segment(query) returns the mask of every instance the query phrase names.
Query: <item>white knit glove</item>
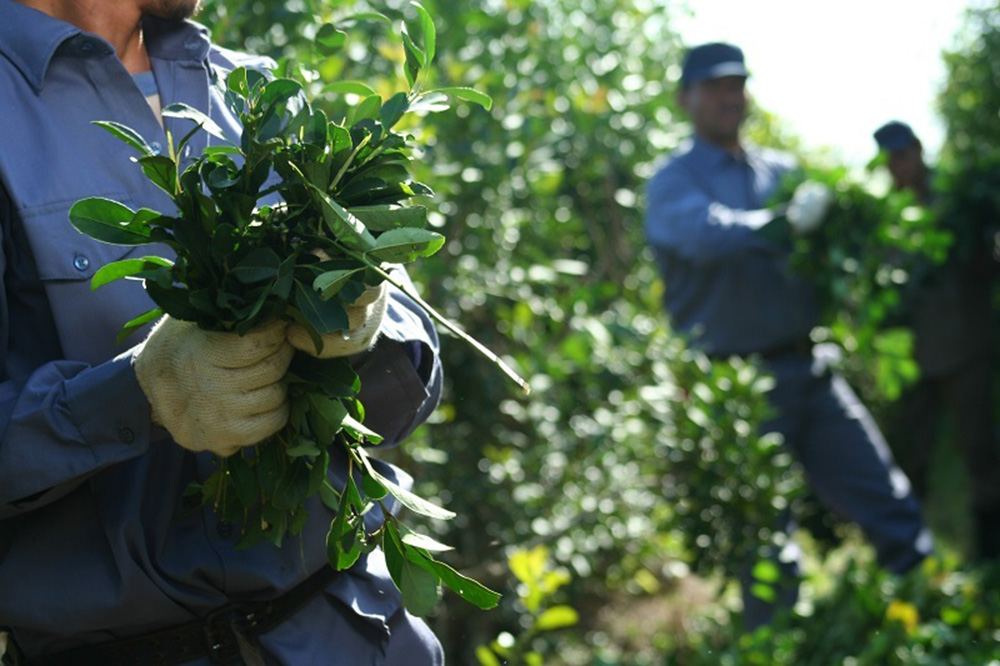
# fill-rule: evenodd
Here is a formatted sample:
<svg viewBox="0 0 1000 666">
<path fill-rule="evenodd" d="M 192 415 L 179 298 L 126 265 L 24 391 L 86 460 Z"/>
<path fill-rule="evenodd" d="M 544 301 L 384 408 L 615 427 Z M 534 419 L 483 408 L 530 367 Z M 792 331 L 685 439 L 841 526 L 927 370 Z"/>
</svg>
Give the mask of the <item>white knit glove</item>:
<svg viewBox="0 0 1000 666">
<path fill-rule="evenodd" d="M 823 184 L 813 181 L 806 181 L 797 187 L 787 208 L 786 216 L 792 228 L 796 233 L 805 234 L 816 230 L 823 222 L 830 206 L 833 202 L 834 196 L 830 189 Z"/>
<path fill-rule="evenodd" d="M 318 351 L 313 341 L 303 327 L 295 323 L 291 324 L 288 329 L 288 341 L 293 347 L 318 358 L 330 358 L 354 355 L 368 350 L 374 345 L 388 306 L 388 290 L 386 284 L 383 283 L 376 287 L 368 287 L 354 303 L 345 307 L 349 321 L 349 330 L 331 332 L 321 336 L 323 344 L 322 350 Z"/>
<path fill-rule="evenodd" d="M 263 325 L 242 336 L 232 333 L 204 331 L 192 323 L 164 317 L 153 330 L 134 359 L 134 369 L 140 385 L 152 407 L 153 421 L 165 427 L 180 446 L 193 451 L 211 451 L 221 456 L 231 455 L 242 447 L 258 443 L 283 427 L 288 418 L 286 387 L 281 381 L 295 352 L 286 341 L 287 322 L 276 320 Z"/>
</svg>

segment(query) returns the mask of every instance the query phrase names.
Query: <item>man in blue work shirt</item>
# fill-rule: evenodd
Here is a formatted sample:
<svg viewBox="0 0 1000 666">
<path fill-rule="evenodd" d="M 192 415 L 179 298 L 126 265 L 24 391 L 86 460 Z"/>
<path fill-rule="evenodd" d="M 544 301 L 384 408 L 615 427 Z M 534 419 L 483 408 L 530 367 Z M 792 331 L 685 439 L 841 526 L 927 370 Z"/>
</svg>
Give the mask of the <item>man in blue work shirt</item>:
<svg viewBox="0 0 1000 666">
<path fill-rule="evenodd" d="M 904 315 L 915 336 L 914 356 L 920 367 L 920 379 L 900 400 L 890 441 L 897 458 L 920 498 L 926 497 L 931 457 L 944 416 L 950 416 L 954 443 L 964 455 L 969 480 L 976 558 L 993 559 L 1000 557 L 1000 449 L 994 416 L 995 328 L 992 301 L 993 286 L 1000 266 L 995 256 L 994 231 L 973 218 L 945 220 L 955 237 L 948 259 L 942 265 L 928 265 L 916 275 L 904 298 Z M 923 206 L 935 205 L 931 170 L 925 162 L 921 142 L 908 124 L 891 120 L 873 133 L 878 149 L 885 153 L 894 188 L 910 191 Z"/>
<path fill-rule="evenodd" d="M 882 566 L 899 573 L 914 567 L 929 551 L 931 544 L 906 478 L 894 465 L 885 442 L 866 409 L 841 377 L 829 369 L 823 354 L 815 354 L 809 337 L 819 311 L 808 284 L 789 273 L 787 245 L 759 231 L 780 216 L 766 205 L 782 176 L 795 168 L 794 158 L 776 151 L 748 145 L 739 137 L 748 102 L 745 83 L 748 74 L 741 49 L 728 44 L 712 43 L 689 49 L 683 64 L 679 103 L 692 119 L 695 135 L 649 182 L 646 230 L 665 284 L 664 303 L 675 329 L 690 336 L 692 342 L 713 357 L 755 355 L 777 381 L 769 397 L 778 414 L 766 427 L 781 434 L 802 465 L 815 495 L 840 515 L 859 524 L 875 548 Z M 793 233 L 806 233 L 820 224 L 830 197 L 813 183 L 806 183 L 796 192 L 785 216 Z M 744 613 L 748 627 L 756 626 L 770 619 L 773 608 L 747 591 L 751 581 L 744 576 Z M 784 594 L 784 604 L 792 602 L 795 586 L 791 581 Z M 795 568 L 785 561 L 783 568 L 790 574 Z"/>
<path fill-rule="evenodd" d="M 90 122 L 113 120 L 137 129 L 156 151 L 166 145 L 166 131 L 181 137 L 193 126 L 186 120 L 160 117 L 159 106 L 182 101 L 209 114 L 229 136 L 238 137 L 241 129 L 224 102 L 226 73 L 237 66 L 264 67 L 267 61 L 212 46 L 204 29 L 183 19 L 195 11 L 198 0 L 0 0 L 0 531 L 0 646 L 5 663 L 39 665 L 205 666 L 224 663 L 343 666 L 430 666 L 444 663 L 440 645 L 425 624 L 405 612 L 378 550 L 347 571 L 333 574 L 326 561 L 325 540 L 332 514 L 314 499 L 300 541 L 236 549 L 240 528 L 218 520 L 210 508 L 192 511 L 182 502 L 185 488 L 214 470 L 217 458 L 264 439 L 284 424 L 289 409 L 281 378 L 297 343 L 284 324 L 274 321 L 242 337 L 207 332 L 166 317 L 143 343 L 125 351 L 113 342 L 121 325 L 152 306 L 139 282 L 118 282 L 91 294 L 90 278 L 99 267 L 124 257 L 160 250 L 103 245 L 74 231 L 67 218 L 68 207 L 83 197 L 106 196 L 139 207 L 172 211 L 170 200 L 142 176 L 127 147 Z M 357 308 L 359 326 L 334 337 L 361 375 L 368 425 L 392 444 L 403 440 L 436 407 L 441 383 L 437 338 L 426 314 L 398 290 L 389 288 Z M 336 459 L 330 469 L 332 482 L 344 483 L 346 464 Z M 205 132 L 194 137 L 192 156 L 207 144 Z M 359 331 L 380 331 L 375 346 Z"/>
</svg>

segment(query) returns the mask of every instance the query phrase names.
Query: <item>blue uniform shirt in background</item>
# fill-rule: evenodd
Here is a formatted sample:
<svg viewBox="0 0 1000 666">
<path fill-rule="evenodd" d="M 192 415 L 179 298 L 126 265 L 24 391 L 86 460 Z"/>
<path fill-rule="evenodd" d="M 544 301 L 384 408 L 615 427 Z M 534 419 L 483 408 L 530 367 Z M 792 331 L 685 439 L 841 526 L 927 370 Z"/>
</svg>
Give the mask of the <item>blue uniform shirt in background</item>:
<svg viewBox="0 0 1000 666">
<path fill-rule="evenodd" d="M 124 322 L 153 307 L 139 281 L 121 281 L 91 293 L 89 280 L 96 270 L 115 259 L 167 251 L 157 246 L 133 248 L 102 244 L 78 233 L 68 222 L 68 207 L 85 196 L 106 196 L 132 206 L 173 212 L 173 203 L 140 173 L 131 148 L 91 123 L 95 120 L 114 120 L 136 129 L 155 148 L 165 150 L 166 134 L 133 78 L 103 39 L 10 0 L 0 0 L 0 437 L 0 628 L 9 628 L 29 657 L 188 623 L 228 603 L 275 598 L 326 565 L 325 538 L 332 515 L 318 500 L 309 503 L 310 518 L 300 538 L 237 550 L 240 527 L 223 523 L 209 510 L 185 511 L 182 494 L 189 483 L 208 476 L 218 462 L 211 454 L 193 454 L 176 445 L 162 429 L 151 427 L 149 406 L 131 367 L 137 348 L 115 347 L 115 337 Z M 260 639 L 268 664 L 346 666 L 441 664 L 440 648 L 426 626 L 401 612 L 399 598 L 378 550 L 341 575 L 307 607 Z M 393 288 L 380 343 L 358 363 L 369 424 L 392 445 L 407 436 L 435 408 L 442 386 L 437 337 L 427 316 L 405 295 Z M 264 67 L 270 62 L 211 46 L 204 29 L 190 22 L 146 22 L 146 44 L 163 105 L 182 101 L 209 114 L 236 141 L 240 126 L 223 102 L 226 73 L 237 66 Z M 200 131 L 182 158 L 182 167 L 202 151 L 210 137 Z M 193 126 L 189 121 L 166 118 L 166 129 L 179 138 Z M 330 470 L 334 485 L 345 482 L 345 460 L 335 455 Z M 400 476 L 381 462 L 383 473 Z"/>
<path fill-rule="evenodd" d="M 748 147 L 740 157 L 696 137 L 688 147 L 677 153 L 654 177 L 649 184 L 646 229 L 647 240 L 652 247 L 665 285 L 664 303 L 675 329 L 691 335 L 701 349 L 713 354 L 744 354 L 767 351 L 807 337 L 818 316 L 818 306 L 807 283 L 789 273 L 787 249 L 761 237 L 755 231 L 773 218 L 770 211 L 763 208 L 784 175 L 796 167 L 791 156 L 772 150 Z"/>
</svg>

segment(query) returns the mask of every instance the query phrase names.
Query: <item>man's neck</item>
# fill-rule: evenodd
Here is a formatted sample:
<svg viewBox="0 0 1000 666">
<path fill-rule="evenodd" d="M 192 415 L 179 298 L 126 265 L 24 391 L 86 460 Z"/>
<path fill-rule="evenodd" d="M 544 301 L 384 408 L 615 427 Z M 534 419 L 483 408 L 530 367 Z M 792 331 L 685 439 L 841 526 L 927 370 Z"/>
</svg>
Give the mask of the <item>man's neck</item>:
<svg viewBox="0 0 1000 666">
<path fill-rule="evenodd" d="M 744 151 L 738 136 L 729 138 L 710 137 L 702 133 L 697 133 L 698 138 L 702 141 L 710 145 L 723 150 L 734 156 L 738 156 L 742 155 Z"/>
<path fill-rule="evenodd" d="M 104 0 L 15 0 L 24 5 L 76 26 L 82 30 L 100 36 L 115 48 L 118 57 L 129 72 L 135 73 L 149 70 L 151 66 L 144 42 L 141 26 L 142 12 L 137 2 L 128 0 L 112 2 Z"/>
</svg>

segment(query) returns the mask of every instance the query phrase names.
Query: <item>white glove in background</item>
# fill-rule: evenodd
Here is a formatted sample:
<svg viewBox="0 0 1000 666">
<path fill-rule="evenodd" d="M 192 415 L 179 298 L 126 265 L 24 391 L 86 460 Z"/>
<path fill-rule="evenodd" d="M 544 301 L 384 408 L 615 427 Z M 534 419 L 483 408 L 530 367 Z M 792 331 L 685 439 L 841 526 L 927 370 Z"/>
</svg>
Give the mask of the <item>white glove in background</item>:
<svg viewBox="0 0 1000 666">
<path fill-rule="evenodd" d="M 345 331 L 335 331 L 321 336 L 323 343 L 322 351 L 317 352 L 315 345 L 304 328 L 293 322 L 288 329 L 288 340 L 293 347 L 318 358 L 329 358 L 349 356 L 367 351 L 374 345 L 388 306 L 388 290 L 385 282 L 376 287 L 368 287 L 354 303 L 345 307 L 349 320 L 349 329 Z"/>
<path fill-rule="evenodd" d="M 792 228 L 796 233 L 805 234 L 816 230 L 822 223 L 834 199 L 834 195 L 829 188 L 822 184 L 814 181 L 806 181 L 797 187 L 787 208 L 786 216 Z"/>
<path fill-rule="evenodd" d="M 261 326 L 242 337 L 234 333 L 204 331 L 192 323 L 164 317 L 152 331 L 133 361 L 138 381 L 152 407 L 153 420 L 167 429 L 180 446 L 193 451 L 211 451 L 221 456 L 231 455 L 242 447 L 255 444 L 275 433 L 288 422 L 287 390 L 282 380 L 295 352 L 286 340 L 287 322 L 275 320 Z"/>
</svg>

